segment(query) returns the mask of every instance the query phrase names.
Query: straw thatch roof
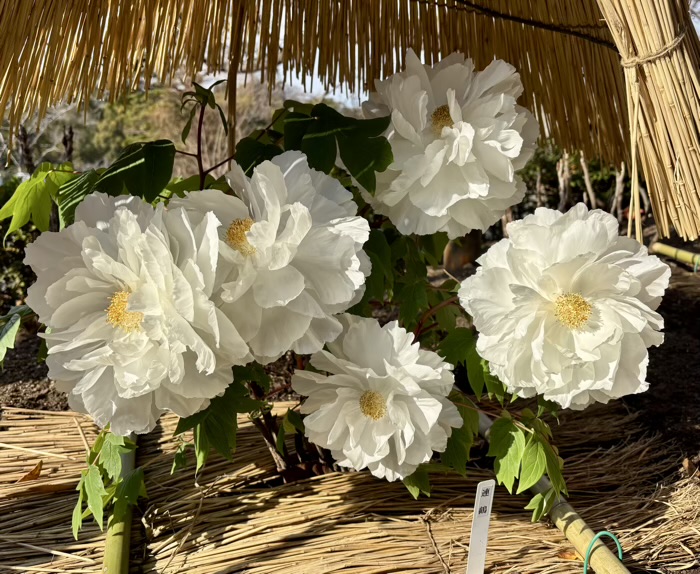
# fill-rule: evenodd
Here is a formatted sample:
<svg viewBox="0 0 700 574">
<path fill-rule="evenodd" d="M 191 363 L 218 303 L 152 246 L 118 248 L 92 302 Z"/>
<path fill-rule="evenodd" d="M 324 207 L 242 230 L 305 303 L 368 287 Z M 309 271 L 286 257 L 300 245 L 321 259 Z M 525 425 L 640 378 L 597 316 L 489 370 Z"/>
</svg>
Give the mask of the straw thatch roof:
<svg viewBox="0 0 700 574">
<path fill-rule="evenodd" d="M 667 235 L 672 224 L 686 238 L 700 234 L 699 81 L 700 45 L 689 15 L 687 0 L 519 0 L 339 0 L 332 2 L 313 0 L 127 0 L 0 0 L 0 71 L 0 109 L 15 127 L 27 115 L 42 115 L 49 106 L 64 100 L 85 100 L 94 95 L 112 99 L 155 77 L 167 82 L 180 72 L 192 77 L 199 69 L 260 71 L 262 78 L 274 84 L 280 64 L 286 75 L 316 71 L 328 88 L 346 83 L 352 91 L 401 68 L 407 47 L 423 52 L 428 63 L 459 49 L 483 66 L 495 56 L 515 64 L 526 88 L 522 103 L 535 112 L 545 134 L 553 136 L 562 146 L 614 162 L 630 159 L 629 117 L 637 127 L 635 134 L 661 233 Z"/>
</svg>

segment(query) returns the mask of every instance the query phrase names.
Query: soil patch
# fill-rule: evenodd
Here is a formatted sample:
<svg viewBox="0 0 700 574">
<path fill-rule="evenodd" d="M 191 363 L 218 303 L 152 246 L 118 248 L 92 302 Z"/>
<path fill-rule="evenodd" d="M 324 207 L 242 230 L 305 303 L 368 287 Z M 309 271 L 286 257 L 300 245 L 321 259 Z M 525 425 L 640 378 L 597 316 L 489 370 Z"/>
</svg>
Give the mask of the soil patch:
<svg viewBox="0 0 700 574">
<path fill-rule="evenodd" d="M 48 369 L 44 363 L 37 360 L 42 341 L 35 331 L 23 330 L 18 338 L 14 349 L 10 349 L 7 353 L 2 370 L 0 370 L 0 405 L 32 409 L 57 411 L 68 410 L 68 402 L 65 394 L 57 391 L 47 376 Z"/>
<path fill-rule="evenodd" d="M 648 374 L 651 389 L 641 395 L 626 398 L 625 403 L 642 412 L 646 423 L 651 429 L 661 432 L 669 439 L 678 443 L 686 456 L 697 464 L 700 460 L 700 276 L 670 262 L 673 273 L 671 285 L 659 309 L 665 320 L 665 341 L 660 347 L 650 349 L 650 360 Z"/>
</svg>

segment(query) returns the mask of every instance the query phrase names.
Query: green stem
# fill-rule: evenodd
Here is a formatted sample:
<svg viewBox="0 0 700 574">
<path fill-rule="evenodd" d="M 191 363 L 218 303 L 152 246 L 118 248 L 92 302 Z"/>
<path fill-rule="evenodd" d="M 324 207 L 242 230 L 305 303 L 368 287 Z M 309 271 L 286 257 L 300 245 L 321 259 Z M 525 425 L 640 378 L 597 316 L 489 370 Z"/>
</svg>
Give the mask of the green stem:
<svg viewBox="0 0 700 574">
<path fill-rule="evenodd" d="M 130 541 L 131 537 L 132 508 L 130 504 L 126 511 L 117 519 L 114 513 L 109 518 L 107 530 L 103 568 L 104 574 L 128 574 L 129 570 Z M 135 468 L 135 447 L 122 455 L 122 467 L 120 476 L 122 479 Z M 135 442 L 136 437 L 128 437 Z"/>
</svg>

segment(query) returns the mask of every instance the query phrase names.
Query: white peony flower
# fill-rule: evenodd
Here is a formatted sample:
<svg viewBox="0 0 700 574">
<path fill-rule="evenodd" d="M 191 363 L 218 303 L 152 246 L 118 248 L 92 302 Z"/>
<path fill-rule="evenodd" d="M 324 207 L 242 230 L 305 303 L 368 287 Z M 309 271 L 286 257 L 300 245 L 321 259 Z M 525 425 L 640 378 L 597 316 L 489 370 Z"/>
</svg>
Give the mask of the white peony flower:
<svg viewBox="0 0 700 574">
<path fill-rule="evenodd" d="M 343 334 L 325 350 L 311 356 L 311 366 L 332 374 L 328 376 L 308 371 L 296 371 L 292 382 L 294 390 L 308 397 L 301 407 L 301 412 L 308 415 L 305 419 L 306 435 L 311 442 L 330 450 L 339 465 L 359 470 L 367 467 L 373 475 L 392 481 L 411 475 L 420 464 L 430 460 L 434 451 L 444 452 L 453 427 L 460 428 L 464 424 L 455 406 L 446 398 L 453 385 L 452 367 L 433 352 L 421 349 L 412 334 L 399 327 L 396 321 L 381 327 L 377 321 L 345 314 L 341 317 L 344 327 Z"/>
<path fill-rule="evenodd" d="M 478 260 L 481 266 L 475 275 L 463 281 L 459 294 L 462 305 L 472 316 L 479 335 L 477 349 L 509 391 L 522 397 L 531 397 L 537 394 L 566 408 L 581 409 L 594 402 L 601 402 L 646 390 L 647 347 L 663 343 L 663 319 L 656 311 L 669 281 L 670 268 L 633 239 L 619 236 L 617 219 L 601 210 L 588 211 L 585 205 L 577 204 L 567 214 L 541 207 L 532 215 L 508 225 L 509 238 L 500 241 Z"/>
<path fill-rule="evenodd" d="M 344 311 L 361 299 L 371 267 L 369 259 L 361 248 L 370 235 L 368 221 L 356 215 L 357 207 L 350 193 L 331 177 L 309 168 L 303 153 L 289 151 L 259 165 L 249 180 L 237 164 L 227 178 L 238 198 L 213 189 L 191 193 L 184 199 L 172 200 L 171 204 L 204 214 L 211 211 L 224 223 L 219 233 L 221 254 L 231 269 L 224 282 L 222 296 L 225 303 L 221 307 L 248 343 L 255 359 L 263 363 L 273 361 L 289 350 L 304 354 L 314 353 L 341 333 L 341 324 L 333 315 Z"/>
<path fill-rule="evenodd" d="M 537 122 L 529 112 L 515 103 L 523 90 L 519 75 L 512 66 L 500 60 L 495 60 L 481 72 L 475 72 L 473 62 L 456 52 L 432 67 L 422 64 L 414 52 L 409 50 L 406 57 L 406 70 L 376 83 L 376 91 L 363 106 L 365 117 L 392 116 L 388 136 L 395 160 L 385 172 L 378 173 L 375 198 L 365 195 L 376 211 L 388 216 L 401 233 L 425 235 L 445 230 L 451 239 L 462 236 L 475 229 L 484 230 L 500 219 L 507 208 L 521 201 L 526 187 L 516 172 L 523 167 L 534 151 L 538 130 Z"/>
<path fill-rule="evenodd" d="M 194 226 L 183 209 L 154 208 L 133 196 L 110 197 L 98 193 L 87 197 L 76 209 L 76 222 L 58 233 L 44 233 L 26 249 L 26 262 L 37 275 L 37 282 L 29 289 L 27 303 L 50 329 L 46 334 L 49 374 L 59 390 L 66 392 L 72 409 L 90 414 L 101 427 L 110 424 L 112 432 L 121 435 L 150 432 L 162 412 L 169 409 L 184 418 L 208 406 L 209 399 L 223 393 L 232 380 L 231 366 L 251 360 L 247 347 L 234 326 L 212 302 L 218 258 L 217 219 L 210 213 Z"/>
</svg>

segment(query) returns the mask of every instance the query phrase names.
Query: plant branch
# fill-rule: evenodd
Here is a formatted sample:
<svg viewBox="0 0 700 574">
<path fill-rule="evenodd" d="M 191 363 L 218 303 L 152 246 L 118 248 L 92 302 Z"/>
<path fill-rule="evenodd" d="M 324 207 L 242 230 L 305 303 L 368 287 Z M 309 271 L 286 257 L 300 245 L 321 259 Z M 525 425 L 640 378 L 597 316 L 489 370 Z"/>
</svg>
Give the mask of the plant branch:
<svg viewBox="0 0 700 574">
<path fill-rule="evenodd" d="M 235 159 L 235 153 L 220 162 L 209 168 L 204 171 L 205 176 L 218 168 L 231 161 Z M 265 128 L 261 130 L 257 137 L 256 136 L 255 141 L 257 141 L 264 135 L 266 131 L 270 129 L 287 111 L 286 109 L 281 115 L 271 121 Z"/>
<path fill-rule="evenodd" d="M 426 311 L 420 318 L 414 331 L 416 338 L 420 336 L 424 331 L 423 327 L 426 321 L 441 309 L 453 304 L 456 304 L 459 298 L 456 294 L 455 296 L 445 300 L 431 308 Z"/>
<path fill-rule="evenodd" d="M 209 174 L 211 172 L 222 166 L 230 161 L 235 159 L 235 154 L 228 157 L 222 161 L 211 167 L 205 170 L 204 173 L 205 176 Z"/>
<path fill-rule="evenodd" d="M 198 123 L 197 138 L 197 151 L 196 156 L 200 178 L 200 189 L 204 189 L 206 176 L 206 172 L 204 171 L 202 155 L 203 141 L 203 130 L 204 118 L 206 107 L 205 105 L 201 105 Z"/>
<path fill-rule="evenodd" d="M 258 141 L 268 130 L 286 114 L 288 113 L 288 109 L 286 107 L 279 116 L 272 119 L 268 125 L 263 129 L 260 132 L 256 137 L 255 140 Z"/>
<path fill-rule="evenodd" d="M 252 421 L 261 433 L 270 452 L 280 474 L 283 474 L 288 468 L 294 464 L 286 448 L 286 445 L 282 445 L 282 453 L 277 452 L 277 436 L 278 430 L 275 417 L 271 414 L 269 410 L 262 410 L 260 417 L 251 417 Z M 255 382 L 251 381 L 249 385 L 254 397 L 258 400 L 265 400 L 265 393 L 262 387 Z"/>
<path fill-rule="evenodd" d="M 253 423 L 262 435 L 270 453 L 276 465 L 278 472 L 283 473 L 288 467 L 287 462 L 283 456 L 276 450 L 276 442 L 270 430 L 262 419 L 257 417 L 250 417 Z"/>
<path fill-rule="evenodd" d="M 196 153 L 194 153 L 182 150 L 176 149 L 176 153 L 178 153 L 182 155 L 188 156 L 196 158 L 198 157 Z"/>
</svg>

